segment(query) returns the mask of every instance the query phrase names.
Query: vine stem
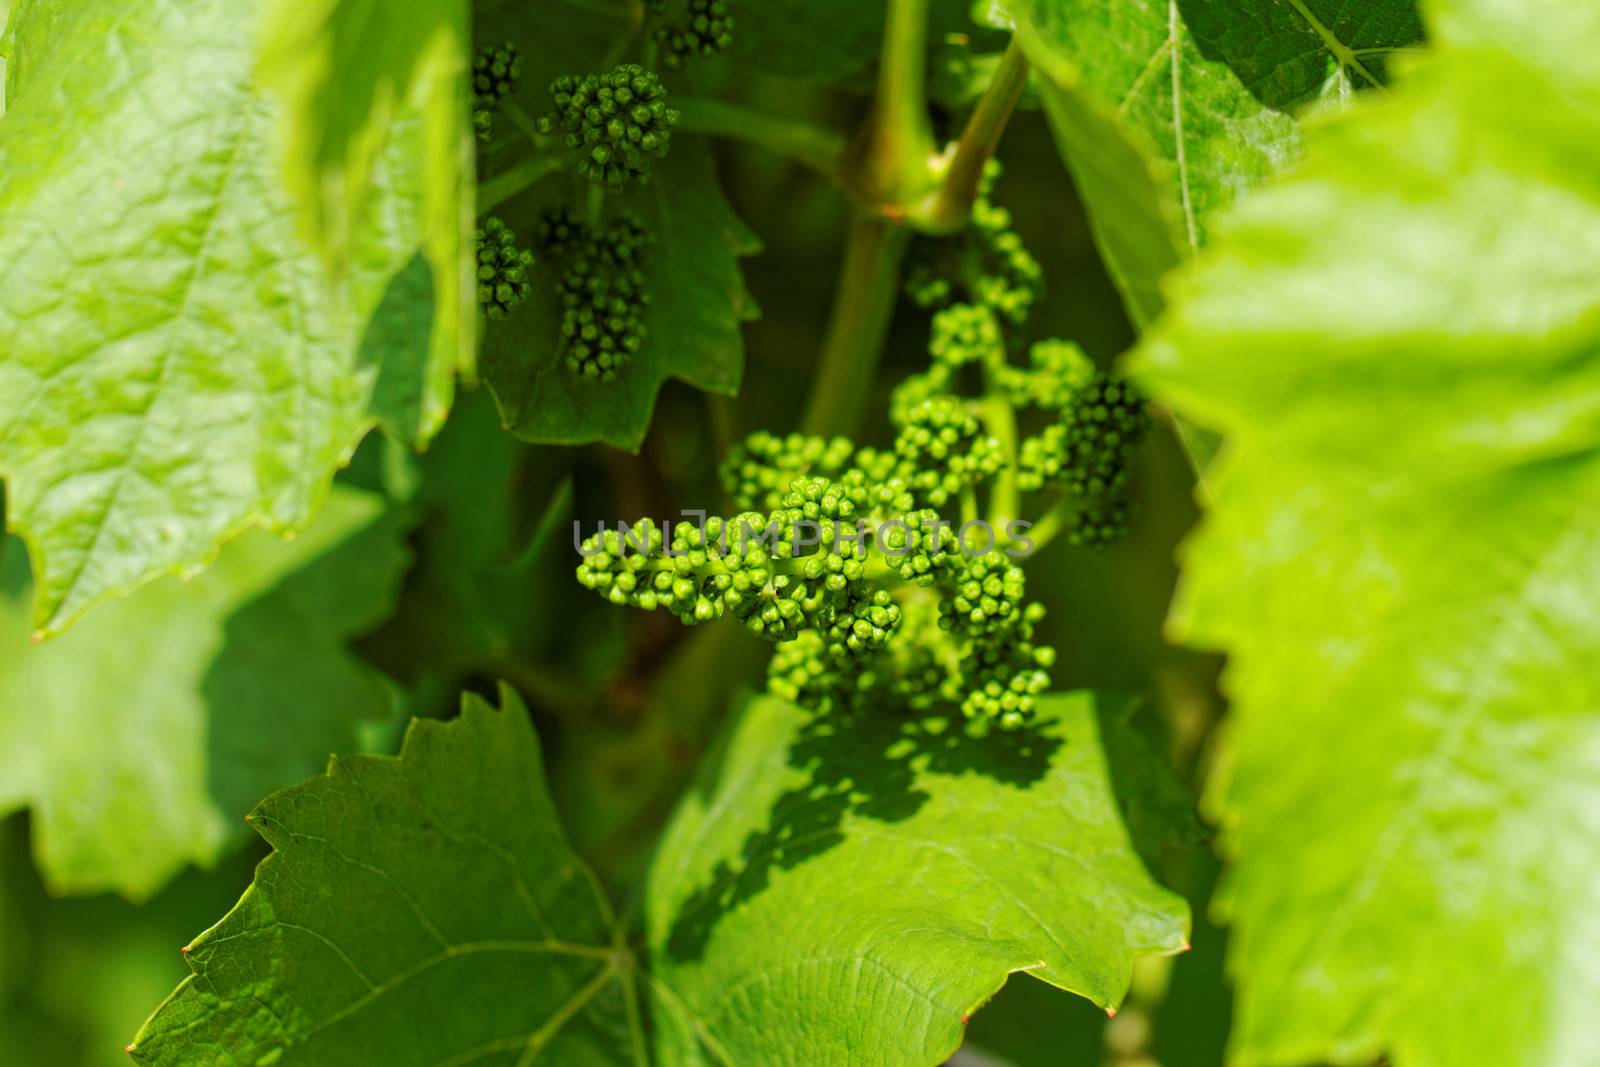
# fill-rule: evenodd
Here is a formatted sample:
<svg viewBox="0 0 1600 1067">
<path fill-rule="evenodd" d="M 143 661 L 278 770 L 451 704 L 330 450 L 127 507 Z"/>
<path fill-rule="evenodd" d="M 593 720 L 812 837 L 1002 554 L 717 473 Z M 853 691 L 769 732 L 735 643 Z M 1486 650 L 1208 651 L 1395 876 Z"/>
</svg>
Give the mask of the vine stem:
<svg viewBox="0 0 1600 1067">
<path fill-rule="evenodd" d="M 918 223 L 938 232 L 952 232 L 964 225 L 978 196 L 986 164 L 993 156 L 1027 81 L 1030 64 L 1014 36 L 1003 55 L 992 79 L 971 115 L 946 168 L 941 183 L 925 209 L 917 214 Z"/>
<path fill-rule="evenodd" d="M 1049 544 L 1064 528 L 1066 524 L 1079 510 L 1077 500 L 1069 494 L 1064 494 L 1027 530 L 1027 536 L 1032 540 L 1034 547 L 1030 555 L 1036 554 Z"/>
<path fill-rule="evenodd" d="M 483 214 L 549 176 L 566 169 L 568 161 L 562 153 L 539 153 L 521 161 L 502 173 L 480 184 L 478 188 L 478 213 Z"/>
<path fill-rule="evenodd" d="M 847 231 L 843 261 L 820 359 L 799 429 L 804 433 L 828 436 L 856 434 L 863 419 L 898 292 L 899 269 L 910 234 L 894 221 L 857 211 Z"/>
<path fill-rule="evenodd" d="M 830 178 L 837 178 L 845 141 L 844 137 L 835 131 L 803 121 L 766 114 L 718 100 L 691 97 L 674 99 L 673 105 L 680 115 L 679 129 L 686 132 L 701 133 L 745 140 L 792 159 Z"/>
<path fill-rule="evenodd" d="M 989 521 L 992 528 L 1003 533 L 1012 521 L 1019 517 L 1020 498 L 1017 482 L 1018 444 L 1017 421 L 1012 403 L 1001 393 L 992 373 L 986 375 L 990 395 L 981 405 L 979 415 L 988 434 L 999 441 L 1004 459 L 990 495 Z"/>
<path fill-rule="evenodd" d="M 889 0 L 881 54 L 873 118 L 871 118 L 865 158 L 856 177 L 859 190 L 869 201 L 890 205 L 902 205 L 919 199 L 933 180 L 934 141 L 925 96 L 926 30 L 929 0 Z"/>
</svg>

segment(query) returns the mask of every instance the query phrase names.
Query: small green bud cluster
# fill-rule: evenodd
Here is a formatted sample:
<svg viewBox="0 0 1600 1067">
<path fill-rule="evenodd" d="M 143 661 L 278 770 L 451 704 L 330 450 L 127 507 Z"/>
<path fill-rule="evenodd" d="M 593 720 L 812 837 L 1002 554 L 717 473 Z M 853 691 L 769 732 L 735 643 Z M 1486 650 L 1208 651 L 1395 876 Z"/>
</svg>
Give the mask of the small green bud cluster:
<svg viewBox="0 0 1600 1067">
<path fill-rule="evenodd" d="M 592 233 L 588 225 L 579 219 L 564 206 L 547 210 L 540 216 L 534 232 L 533 248 L 549 258 L 559 260 L 587 245 L 592 240 Z"/>
<path fill-rule="evenodd" d="M 1149 429 L 1149 418 L 1144 409 L 1144 399 L 1132 385 L 1112 375 L 1098 372 L 1089 382 L 1072 391 L 1056 422 L 1024 443 L 1019 463 L 1019 483 L 1027 490 L 1052 482 L 1064 484 L 1072 493 L 1086 501 L 1102 501 L 1122 490 L 1126 483 L 1134 451 Z"/>
<path fill-rule="evenodd" d="M 583 379 L 602 382 L 612 380 L 642 346 L 646 333 L 645 314 L 650 303 L 643 266 L 648 236 L 640 224 L 624 217 L 613 222 L 597 240 L 583 236 L 587 228 L 572 230 L 567 264 L 558 286 L 563 308 L 560 326 L 562 357 L 567 367 Z M 559 241 L 563 223 L 548 216 L 551 222 L 549 233 Z"/>
<path fill-rule="evenodd" d="M 670 524 L 670 536 L 647 519 L 626 530 L 604 530 L 583 542 L 577 575 L 580 583 L 615 602 L 649 610 L 662 606 L 685 623 L 695 624 L 733 614 L 753 633 L 773 642 L 792 641 L 803 630 L 815 631 L 845 655 L 881 647 L 899 622 L 899 610 L 891 600 L 878 596 L 866 579 L 865 554 L 849 492 L 825 479 L 796 478 L 782 506 L 768 513 L 746 512 L 729 518 L 711 517 L 700 523 Z"/>
<path fill-rule="evenodd" d="M 951 396 L 935 396 L 906 412 L 894 449 L 902 462 L 902 471 L 911 483 L 917 498 L 933 508 L 940 508 L 967 488 L 975 487 L 992 479 L 1006 462 L 999 442 L 985 432 L 980 422 L 961 401 Z"/>
<path fill-rule="evenodd" d="M 732 450 L 720 470 L 724 485 L 744 513 L 663 536 L 651 526 L 632 552 L 615 530 L 586 541 L 578 580 L 616 603 L 667 608 L 684 621 L 697 622 L 733 614 L 759 635 L 780 643 L 768 675 L 773 692 L 814 708 L 856 710 L 885 701 L 916 709 L 943 705 L 1010 728 L 1027 721 L 1035 695 L 1048 685 L 1049 650 L 1031 643 L 1040 608 L 1026 608 L 1023 573 L 993 541 L 976 546 L 933 509 L 969 486 L 994 475 L 1001 459 L 998 444 L 958 399 L 933 396 L 904 419 L 892 450 L 856 449 L 848 439 L 757 433 Z M 922 621 L 907 632 L 905 614 L 914 603 Z"/>
<path fill-rule="evenodd" d="M 620 64 L 607 74 L 558 78 L 548 89 L 556 110 L 538 120 L 537 129 L 544 134 L 563 133 L 567 147 L 585 151 L 577 169 L 593 183 L 617 191 L 631 180 L 649 181 L 652 159 L 667 156 L 672 130 L 679 120 L 678 112 L 666 106 L 666 92 L 657 74 L 635 64 Z"/>
<path fill-rule="evenodd" d="M 903 425 L 914 409 L 932 399 L 954 393 L 961 368 L 972 363 L 994 371 L 1005 366 L 1005 341 L 998 321 L 989 309 L 980 305 L 958 304 L 942 309 L 934 315 L 929 350 L 931 361 L 928 371 L 907 378 L 894 389 L 890 401 L 890 419 L 898 425 Z"/>
<path fill-rule="evenodd" d="M 529 276 L 533 262 L 533 252 L 517 248 L 515 234 L 500 218 L 490 217 L 476 234 L 477 256 L 477 295 L 479 304 L 488 318 L 494 320 L 504 319 L 527 298 L 531 289 Z"/>
<path fill-rule="evenodd" d="M 688 0 L 684 16 L 675 20 L 667 20 L 667 0 L 650 0 L 649 9 L 661 22 L 654 31 L 653 38 L 661 48 L 666 65 L 675 69 L 689 58 L 716 54 L 731 45 L 734 25 L 727 0 Z"/>
<path fill-rule="evenodd" d="M 477 53 L 473 62 L 471 110 L 474 131 L 481 142 L 490 138 L 493 112 L 500 102 L 514 92 L 523 71 L 522 59 L 514 44 L 508 42 L 499 46 L 486 46 Z"/>
<path fill-rule="evenodd" d="M 939 308 L 966 301 L 986 307 L 1010 324 L 1024 323 L 1043 290 L 1043 270 L 1014 231 L 1011 212 L 993 202 L 992 191 L 1000 172 L 999 162 L 988 161 L 968 227 L 953 239 L 919 241 L 914 249 L 904 291 L 920 308 Z"/>
<path fill-rule="evenodd" d="M 1131 508 L 1123 500 L 1095 500 L 1084 504 L 1074 515 L 1066 532 L 1069 543 L 1082 547 L 1101 548 L 1123 537 L 1127 531 Z"/>
</svg>

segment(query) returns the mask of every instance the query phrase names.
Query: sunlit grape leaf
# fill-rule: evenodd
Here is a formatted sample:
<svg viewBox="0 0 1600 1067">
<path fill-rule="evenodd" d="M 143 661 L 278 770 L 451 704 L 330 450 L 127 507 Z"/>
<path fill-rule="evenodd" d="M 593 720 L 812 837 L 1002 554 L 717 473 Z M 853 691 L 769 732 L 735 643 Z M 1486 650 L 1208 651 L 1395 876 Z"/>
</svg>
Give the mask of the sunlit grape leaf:
<svg viewBox="0 0 1600 1067">
<path fill-rule="evenodd" d="M 9 53 L 9 49 L 6 43 L 5 29 L 8 19 L 12 0 L 0 0 L 0 117 L 5 113 L 7 57 Z"/>
<path fill-rule="evenodd" d="M 602 891 L 565 841 L 545 786 L 540 748 L 524 707 L 506 690 L 501 711 L 472 696 L 455 722 L 419 721 L 412 726 L 401 756 L 338 758 L 323 776 L 273 795 L 254 812 L 253 823 L 276 851 L 258 869 L 255 882 L 225 919 L 191 943 L 187 956 L 194 973 L 143 1027 L 130 1049 L 137 1064 L 270 1063 L 283 1067 L 328 1063 L 643 1064 L 645 1060 L 637 978 Z"/>
<path fill-rule="evenodd" d="M 652 301 L 645 319 L 648 335 L 640 352 L 609 383 L 582 380 L 563 364 L 557 346 L 560 313 L 556 287 L 560 276 L 558 264 L 541 263 L 534 273 L 534 295 L 510 319 L 489 324 L 484 340 L 483 371 L 511 431 L 530 441 L 568 444 L 599 440 L 624 448 L 636 449 L 645 437 L 661 382 L 672 376 L 706 391 L 730 395 L 736 392 L 744 369 L 740 324 L 757 314 L 739 273 L 738 258 L 758 252 L 760 243 L 733 213 L 720 189 L 707 146 L 686 136 L 675 139 L 669 157 L 656 163 L 650 183 L 613 199 L 619 212 L 631 212 L 654 236 L 647 252 L 647 285 Z M 544 199 L 525 197 L 509 220 L 523 232 L 530 232 Z"/>
<path fill-rule="evenodd" d="M 1212 214 L 1298 156 L 1300 140 L 1290 109 L 1318 99 L 1341 98 L 1386 79 L 1389 54 L 1421 38 L 1414 0 L 1247 0 L 1243 3 L 1218 0 L 1003 0 L 1001 6 L 1015 19 L 1019 39 L 1046 82 L 1042 92 L 1060 150 L 1079 187 L 1104 256 L 1136 324 L 1145 325 L 1161 308 L 1158 278 L 1204 242 Z"/>
<path fill-rule="evenodd" d="M 242 833 L 241 816 L 265 793 L 312 772 L 333 751 L 355 748 L 361 723 L 386 717 L 391 701 L 382 682 L 341 648 L 347 640 L 388 614 L 406 559 L 401 533 L 377 497 L 344 488 L 335 490 L 317 523 L 289 543 L 257 530 L 226 544 L 214 565 L 189 583 L 166 577 L 97 610 L 66 635 L 39 645 L 28 644 L 28 564 L 20 542 L 7 540 L 0 555 L 0 813 L 31 806 L 37 862 L 54 892 L 114 890 L 136 899 L 149 895 L 187 863 L 209 864 Z"/>
<path fill-rule="evenodd" d="M 1397 1067 L 1600 1063 L 1600 963 L 1600 622 L 1593 593 L 1600 581 L 1600 169 L 1600 8 L 1543 0 L 1510 8 L 1496 0 L 1456 0 L 1435 29 L 1442 50 L 1392 90 L 1313 132 L 1311 154 L 1294 178 L 1255 196 L 1226 226 L 1148 343 L 1137 368 L 1155 393 L 1230 439 L 1212 481 L 1216 509 L 1186 550 L 1186 586 L 1174 619 L 1189 640 L 1230 650 L 1226 687 L 1235 701 L 1230 753 L 1213 798 L 1234 863 L 1226 895 L 1240 1003 L 1233 1041 L 1241 1064 L 1369 1063 L 1385 1050 Z"/>
<path fill-rule="evenodd" d="M 473 263 L 471 259 L 473 149 L 467 116 L 468 4 L 463 0 L 428 0 L 400 5 L 376 5 L 362 0 L 264 0 L 260 79 L 281 96 L 287 183 L 306 224 L 307 238 L 324 252 L 335 272 L 346 271 L 360 220 L 369 219 L 368 201 L 376 194 L 392 203 L 385 224 L 405 233 L 409 245 L 420 250 L 431 282 L 422 299 L 433 308 L 420 333 L 431 340 L 425 392 L 414 433 L 424 439 L 435 432 L 449 409 L 454 371 L 471 374 L 476 355 Z M 395 162 L 408 167 L 411 186 L 403 203 L 393 195 Z M 383 273 L 393 275 L 408 263 L 411 250 L 399 246 Z M 389 190 L 375 189 L 384 156 L 389 157 Z"/>
<path fill-rule="evenodd" d="M 663 990 L 657 1047 L 663 1064 L 854 1062 L 927 1065 L 942 1062 L 961 1042 L 964 1020 L 1019 969 L 1108 1007 L 1121 1001 L 1135 957 L 1182 950 L 1189 916 L 1183 900 L 1150 879 L 1137 850 L 1168 829 L 1167 820 L 1140 815 L 1132 835 L 1121 808 L 1163 796 L 1159 767 L 1143 749 L 1107 742 L 1129 701 L 1080 693 L 1046 699 L 1038 726 L 975 738 L 947 719 L 816 717 L 770 697 L 752 701 L 703 783 L 686 798 L 665 835 L 651 874 L 647 914 L 653 974 Z"/>
<path fill-rule="evenodd" d="M 395 267 L 415 250 L 414 226 L 400 223 L 417 161 L 382 157 L 346 287 L 329 286 L 319 257 L 303 241 L 271 141 L 277 117 L 252 85 L 254 5 L 219 0 L 30 0 L 14 18 L 9 108 L 0 126 L 0 468 L 6 479 L 9 520 L 33 551 L 37 584 L 35 621 L 46 632 L 55 633 L 95 603 L 169 571 L 194 569 L 225 538 L 254 523 L 289 531 L 305 525 L 326 493 L 329 477 L 370 421 L 369 399 L 387 354 L 361 343 L 364 325 Z"/>
</svg>

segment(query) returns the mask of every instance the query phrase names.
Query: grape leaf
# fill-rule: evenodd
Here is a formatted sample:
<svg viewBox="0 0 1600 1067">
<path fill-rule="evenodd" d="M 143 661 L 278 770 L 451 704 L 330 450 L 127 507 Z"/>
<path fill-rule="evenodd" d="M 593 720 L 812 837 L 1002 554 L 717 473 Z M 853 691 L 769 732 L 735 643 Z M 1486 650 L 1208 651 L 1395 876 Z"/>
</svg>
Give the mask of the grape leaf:
<svg viewBox="0 0 1600 1067">
<path fill-rule="evenodd" d="M 274 850 L 237 906 L 186 950 L 194 973 L 147 1022 L 129 1049 L 139 1064 L 192 1064 L 198 1060 L 293 1065 L 340 1063 L 622 1064 L 646 1062 L 634 970 L 604 895 L 565 840 L 544 783 L 540 748 L 523 706 L 505 689 L 500 711 L 469 695 L 458 720 L 414 722 L 400 757 L 337 758 L 324 776 L 268 797 L 251 818 Z"/>
<path fill-rule="evenodd" d="M 153 900 L 136 905 L 112 896 L 52 898 L 40 881 L 28 851 L 25 819 L 0 820 L 0 998 L 0 1046 L 6 1049 L 6 1062 L 31 1067 L 129 1067 L 124 1045 L 151 1008 L 189 973 L 176 947 L 193 933 L 196 915 L 220 914 L 237 898 L 239 885 L 247 884 L 259 855 L 242 849 L 210 872 L 189 869 Z"/>
<path fill-rule="evenodd" d="M 336 272 L 347 268 L 356 220 L 363 220 L 384 153 L 419 163 L 408 202 L 387 224 L 404 228 L 410 245 L 419 248 L 432 283 L 426 291 L 434 310 L 421 336 L 431 336 L 425 391 L 412 431 L 423 440 L 435 433 L 449 409 L 454 370 L 472 375 L 475 361 L 475 282 L 471 249 L 473 148 L 467 117 L 468 10 L 464 0 L 429 0 L 400 7 L 351 0 L 265 0 L 259 77 L 281 96 L 287 182 L 306 224 L 307 238 L 322 249 Z M 406 265 L 411 255 L 402 245 L 383 273 L 393 275 Z"/>
<path fill-rule="evenodd" d="M 642 348 L 612 382 L 599 383 L 578 378 L 560 360 L 557 345 L 559 264 L 541 262 L 534 273 L 535 296 L 509 320 L 489 324 L 483 350 L 484 377 L 499 403 L 504 421 L 520 437 L 534 442 L 572 444 L 598 440 L 626 449 L 637 449 L 647 432 L 659 387 L 671 376 L 704 390 L 731 396 L 739 388 L 743 358 L 740 324 L 756 316 L 756 307 L 743 286 L 737 258 L 759 252 L 759 242 L 733 213 L 721 192 L 708 148 L 696 139 L 675 140 L 669 157 L 656 163 L 650 183 L 616 198 L 622 212 L 632 212 L 655 237 L 647 252 L 647 287 L 653 299 L 646 316 L 647 338 Z M 527 195 L 509 221 L 529 233 L 546 200 Z"/>
<path fill-rule="evenodd" d="M 0 548 L 0 642 L 7 666 L 0 673 L 0 813 L 32 805 L 37 862 L 54 892 L 118 891 L 132 898 L 145 898 L 187 863 L 209 864 L 241 836 L 239 818 L 264 793 L 313 771 L 331 750 L 353 748 L 361 724 L 389 715 L 390 699 L 380 679 L 340 649 L 345 640 L 388 614 L 406 559 L 399 529 L 376 496 L 342 488 L 334 490 L 321 518 L 291 543 L 256 530 L 226 545 L 214 566 L 189 583 L 166 577 L 100 609 L 58 640 L 28 645 L 28 578 L 25 554 L 13 539 Z"/>
<path fill-rule="evenodd" d="M 1600 1062 L 1600 973 L 1593 956 L 1600 905 L 1600 625 L 1589 593 L 1600 580 L 1600 290 L 1593 265 L 1600 247 L 1600 9 L 1545 0 L 1510 8 L 1496 0 L 1454 0 L 1433 28 L 1440 48 L 1390 92 L 1313 131 L 1310 155 L 1294 177 L 1252 197 L 1174 293 L 1174 309 L 1145 344 L 1137 369 L 1156 394 L 1229 438 L 1213 483 L 1215 510 L 1186 549 L 1186 586 L 1173 620 L 1189 640 L 1232 652 L 1225 683 L 1235 703 L 1230 752 L 1211 798 L 1227 830 L 1233 971 L 1241 989 L 1234 1047 L 1240 1063 L 1369 1062 L 1385 1049 L 1399 1067 L 1492 1063 L 1509 1067 Z"/>
<path fill-rule="evenodd" d="M 9 50 L 6 38 L 6 29 L 9 18 L 11 4 L 10 0 L 0 0 L 0 117 L 4 116 L 6 105 L 7 65 Z"/>
<path fill-rule="evenodd" d="M 1250 0 L 1243 4 L 1218 0 L 1004 0 L 1024 49 L 1047 80 L 1041 92 L 1062 155 L 1077 182 L 1103 255 L 1136 325 L 1146 325 L 1162 308 L 1159 277 L 1205 242 L 1210 216 L 1298 156 L 1301 139 L 1289 109 L 1312 100 L 1346 97 L 1352 88 L 1384 80 L 1387 54 L 1419 40 L 1414 0 L 1362 0 L 1356 4 L 1317 0 Z"/>
<path fill-rule="evenodd" d="M 0 470 L 7 478 L 9 520 L 30 545 L 37 584 L 35 620 L 44 633 L 56 633 L 97 602 L 170 571 L 196 568 L 227 537 L 257 522 L 282 532 L 302 528 L 327 492 L 328 479 L 370 421 L 369 400 L 385 354 L 361 343 L 364 323 L 389 281 L 386 271 L 415 251 L 405 208 L 419 161 L 386 151 L 372 185 L 348 288 L 328 285 L 318 257 L 302 240 L 292 204 L 281 188 L 273 103 L 253 89 L 252 12 L 226 0 L 30 0 L 13 18 L 10 106 L 0 126 Z"/>
<path fill-rule="evenodd" d="M 943 1061 L 961 1042 L 963 1020 L 1019 969 L 1108 1007 L 1121 1000 L 1135 957 L 1182 950 L 1189 916 L 1182 899 L 1153 882 L 1136 851 L 1168 827 L 1166 819 L 1138 820 L 1151 834 L 1132 841 L 1118 804 L 1160 796 L 1159 767 L 1143 749 L 1101 743 L 1126 728 L 1116 721 L 1128 700 L 1076 693 L 1044 700 L 1038 728 L 973 737 L 947 719 L 815 717 L 771 697 L 752 701 L 706 781 L 685 799 L 661 843 L 651 874 L 647 910 L 653 972 L 663 989 L 657 1048 L 662 1063 L 872 1063 L 925 1065 Z"/>
</svg>

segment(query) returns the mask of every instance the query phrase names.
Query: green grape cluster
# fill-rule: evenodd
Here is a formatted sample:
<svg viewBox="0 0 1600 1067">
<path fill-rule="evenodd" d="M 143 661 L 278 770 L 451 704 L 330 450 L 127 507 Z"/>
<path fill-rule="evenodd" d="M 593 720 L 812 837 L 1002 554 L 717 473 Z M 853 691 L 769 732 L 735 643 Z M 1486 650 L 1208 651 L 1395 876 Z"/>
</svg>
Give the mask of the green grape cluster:
<svg viewBox="0 0 1600 1067">
<path fill-rule="evenodd" d="M 533 248 L 551 259 L 561 259 L 587 245 L 593 237 L 589 226 L 564 207 L 555 207 L 542 213 L 536 224 L 533 239 Z"/>
<path fill-rule="evenodd" d="M 966 302 L 984 306 L 1012 325 L 1025 322 L 1043 291 L 1043 270 L 1013 229 L 1011 212 L 993 202 L 993 188 L 1001 169 L 997 161 L 988 161 L 968 225 L 957 237 L 939 240 L 923 239 L 914 246 L 904 291 L 918 306 L 933 309 Z"/>
<path fill-rule="evenodd" d="M 479 50 L 473 60 L 471 113 L 474 130 L 480 142 L 490 138 L 493 110 L 514 91 L 522 74 L 522 59 L 514 44 L 508 42 L 499 46 L 487 46 Z"/>
<path fill-rule="evenodd" d="M 667 156 L 673 127 L 679 122 L 679 113 L 667 106 L 665 89 L 655 73 L 635 64 L 621 64 L 606 74 L 559 78 L 548 87 L 555 111 L 540 118 L 536 127 L 541 134 L 562 133 L 567 147 L 584 150 L 577 169 L 594 184 L 618 191 L 631 180 L 649 181 L 653 160 Z"/>
<path fill-rule="evenodd" d="M 736 514 L 660 528 L 646 521 L 629 531 L 603 530 L 583 544 L 578 581 L 615 603 L 668 611 L 689 624 L 731 616 L 776 646 L 767 671 L 769 691 L 818 713 L 861 714 L 876 708 L 958 711 L 974 723 L 1010 730 L 1027 724 L 1049 683 L 1056 652 L 1037 637 L 1045 608 L 1028 597 L 1022 561 L 1034 548 L 1028 524 L 1016 520 L 1022 493 L 1049 491 L 1057 500 L 1042 528 L 1059 530 L 1074 544 L 1099 547 L 1122 535 L 1129 511 L 1121 499 L 1133 452 L 1149 425 L 1142 399 L 1130 385 L 1098 370 L 1076 345 L 1056 339 L 1031 345 L 1026 363 L 1012 361 L 1013 331 L 1033 299 L 1004 296 L 1038 288 L 961 283 L 967 298 L 945 302 L 933 316 L 928 367 L 900 383 L 890 395 L 889 418 L 896 434 L 889 448 L 858 447 L 849 437 L 757 432 L 730 449 L 718 472 Z M 539 233 L 554 246 L 582 237 L 570 220 L 554 220 Z M 988 248 L 1007 248 L 1031 265 L 1019 243 L 989 241 Z M 984 496 L 990 501 L 987 521 L 978 521 Z"/>
<path fill-rule="evenodd" d="M 668 19 L 668 0 L 649 0 L 648 9 L 660 22 L 653 32 L 653 39 L 661 49 L 664 60 L 669 67 L 676 68 L 689 58 L 716 54 L 731 45 L 734 23 L 727 0 L 687 0 L 686 11 L 677 19 Z"/>
<path fill-rule="evenodd" d="M 490 217 L 476 234 L 477 258 L 477 295 L 479 304 L 487 317 L 493 320 L 505 319 L 531 292 L 530 272 L 533 264 L 533 252 L 517 247 L 515 234 L 500 218 Z"/>
<path fill-rule="evenodd" d="M 614 221 L 599 238 L 588 237 L 586 228 L 565 228 L 547 216 L 551 223 L 548 234 L 569 249 L 558 287 L 562 306 L 560 329 L 562 360 L 570 370 L 585 380 L 605 382 L 613 379 L 640 349 L 646 336 L 645 316 L 650 302 L 643 262 L 649 237 L 637 222 L 624 218 Z M 559 235 L 570 234 L 564 242 Z"/>
</svg>

